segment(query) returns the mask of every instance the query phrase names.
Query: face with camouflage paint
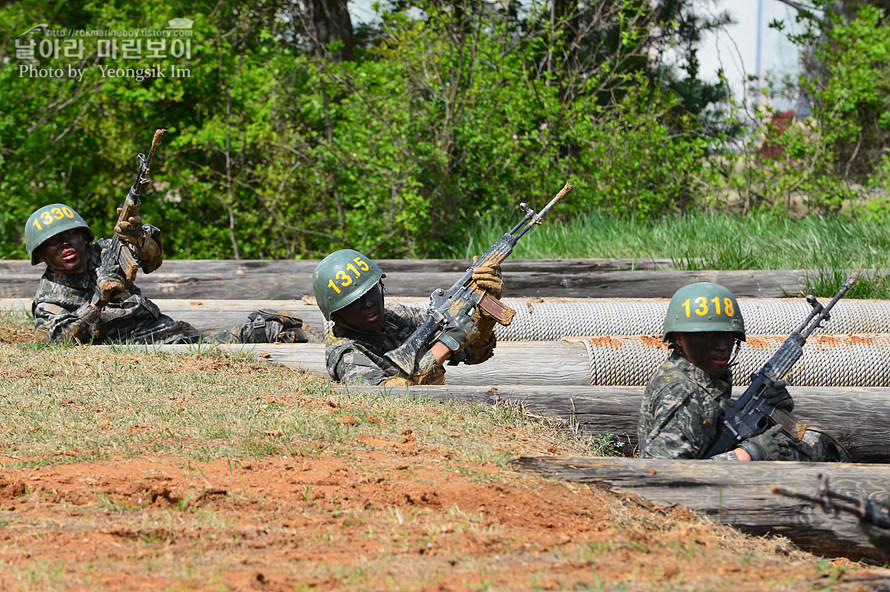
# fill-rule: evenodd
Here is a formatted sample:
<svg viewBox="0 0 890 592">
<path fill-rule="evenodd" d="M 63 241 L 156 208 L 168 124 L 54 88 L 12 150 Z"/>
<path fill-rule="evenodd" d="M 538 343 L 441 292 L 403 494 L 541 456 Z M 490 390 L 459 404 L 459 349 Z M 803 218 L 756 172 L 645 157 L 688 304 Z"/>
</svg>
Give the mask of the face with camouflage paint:
<svg viewBox="0 0 890 592">
<path fill-rule="evenodd" d="M 682 350 L 689 361 L 713 377 L 718 378 L 723 376 L 727 371 L 729 360 L 736 342 L 736 336 L 730 332 L 675 332 L 674 337 L 675 342 Z"/>
<path fill-rule="evenodd" d="M 359 298 L 348 305 L 333 313 L 332 317 L 336 321 L 354 330 L 366 333 L 379 333 L 383 331 L 384 323 L 384 298 L 382 286 L 379 281 L 375 286 Z"/>
<path fill-rule="evenodd" d="M 52 270 L 60 273 L 73 274 L 85 271 L 87 262 L 86 257 L 86 242 L 83 231 L 79 228 L 74 228 L 55 235 L 43 242 L 39 248 L 39 260 L 45 262 Z"/>
</svg>

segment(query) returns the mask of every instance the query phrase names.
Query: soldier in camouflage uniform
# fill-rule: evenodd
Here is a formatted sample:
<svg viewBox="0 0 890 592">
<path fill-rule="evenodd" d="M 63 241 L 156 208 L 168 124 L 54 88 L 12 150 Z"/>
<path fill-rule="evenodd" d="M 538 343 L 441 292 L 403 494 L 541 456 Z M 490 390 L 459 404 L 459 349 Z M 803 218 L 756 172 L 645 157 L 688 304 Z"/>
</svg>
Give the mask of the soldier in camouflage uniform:
<svg viewBox="0 0 890 592">
<path fill-rule="evenodd" d="M 83 343 L 196 343 L 200 341 L 225 342 L 307 342 L 300 319 L 283 312 L 255 311 L 242 326 L 223 332 L 201 332 L 187 323 L 175 320 L 161 313 L 156 304 L 141 295 L 139 288 L 124 277 L 106 238 L 94 242 L 94 234 L 80 215 L 66 204 L 51 204 L 34 211 L 25 226 L 26 247 L 33 266 L 43 261 L 47 266 L 32 305 L 36 339 L 48 342 L 72 340 Z M 134 252 L 144 273 L 155 271 L 163 261 L 161 233 L 156 227 L 143 223 L 137 216 L 117 225 L 115 232 L 126 247 Z"/>
<path fill-rule="evenodd" d="M 313 273 L 313 286 L 319 307 L 329 324 L 326 333 L 326 366 L 332 380 L 352 384 L 385 385 L 441 384 L 444 380 L 443 362 L 474 364 L 482 363 L 492 356 L 496 342 L 493 330 L 495 320 L 477 310 L 473 318 L 462 315 L 446 328 L 431 347 L 416 363 L 415 372 L 408 375 L 386 357 L 386 353 L 399 347 L 426 319 L 426 313 L 397 304 L 384 305 L 383 273 L 377 265 L 358 251 L 344 249 L 333 253 L 320 262 Z M 497 298 L 501 297 L 503 286 L 498 266 L 479 266 L 473 276 L 478 285 Z"/>
<path fill-rule="evenodd" d="M 645 388 L 638 430 L 641 458 L 702 459 L 720 435 L 725 403 L 731 399 L 732 375 L 729 367 L 733 353 L 740 340 L 746 340 L 744 325 L 736 299 L 728 289 L 717 284 L 703 282 L 686 286 L 677 291 L 670 302 L 664 325 L 664 340 L 670 344 L 670 355 L 656 372 Z M 774 426 L 765 432 L 741 442 L 737 448 L 714 455 L 710 459 L 740 461 L 761 460 L 837 461 L 849 459 L 844 450 L 828 435 L 815 429 L 808 429 L 801 443 L 796 444 L 781 433 L 781 426 Z M 762 394 L 772 406 L 789 411 L 794 407 L 784 381 L 778 381 Z"/>
</svg>

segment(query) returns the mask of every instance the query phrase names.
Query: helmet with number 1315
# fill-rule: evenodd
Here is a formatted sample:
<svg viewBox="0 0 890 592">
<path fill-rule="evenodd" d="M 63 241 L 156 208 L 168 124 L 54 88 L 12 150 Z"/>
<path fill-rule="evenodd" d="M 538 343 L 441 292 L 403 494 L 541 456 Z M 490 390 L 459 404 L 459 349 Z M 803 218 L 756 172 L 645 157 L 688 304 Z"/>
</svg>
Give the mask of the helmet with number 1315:
<svg viewBox="0 0 890 592">
<path fill-rule="evenodd" d="M 342 249 L 328 255 L 316 267 L 313 273 L 313 288 L 317 303 L 326 320 L 330 320 L 332 314 L 354 302 L 376 286 L 385 275 L 375 263 L 358 251 L 350 249 Z"/>
</svg>

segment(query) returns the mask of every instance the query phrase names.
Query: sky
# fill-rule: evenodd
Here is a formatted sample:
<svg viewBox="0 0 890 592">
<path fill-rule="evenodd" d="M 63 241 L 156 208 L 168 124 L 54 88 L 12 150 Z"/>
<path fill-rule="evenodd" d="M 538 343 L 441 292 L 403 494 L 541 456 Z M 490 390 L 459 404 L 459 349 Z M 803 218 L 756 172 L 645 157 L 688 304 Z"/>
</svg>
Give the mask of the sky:
<svg viewBox="0 0 890 592">
<path fill-rule="evenodd" d="M 793 27 L 795 11 L 778 0 L 721 0 L 715 5 L 709 2 L 698 2 L 703 9 L 711 12 L 728 11 L 736 23 L 715 34 L 709 36 L 703 41 L 699 54 L 702 78 L 717 81 L 716 71 L 722 67 L 729 81 L 734 95 L 740 97 L 753 83 L 747 82 L 747 76 L 757 74 L 757 58 L 758 3 L 762 5 L 761 29 L 761 70 L 765 75 L 769 73 L 779 77 L 784 74 L 796 74 L 798 67 L 798 51 L 786 38 L 786 34 L 768 28 L 769 23 L 775 19 L 783 20 L 788 27 Z M 349 0 L 348 5 L 355 24 L 359 22 L 366 22 L 375 18 L 371 6 L 372 0 Z M 794 107 L 790 102 L 777 98 L 773 103 L 776 108 L 782 110 Z"/>
<path fill-rule="evenodd" d="M 758 0 L 731 1 L 723 0 L 717 9 L 728 11 L 736 22 L 719 33 L 709 36 L 703 41 L 699 54 L 702 77 L 716 81 L 716 71 L 722 67 L 736 96 L 741 96 L 745 86 L 754 84 L 746 81 L 748 74 L 757 75 L 757 60 Z M 783 75 L 795 75 L 798 71 L 798 50 L 786 38 L 788 29 L 794 30 L 795 11 L 778 0 L 759 0 L 762 4 L 761 33 L 761 72 L 779 77 Z M 785 32 L 779 32 L 767 27 L 772 20 L 783 20 L 787 27 Z M 794 107 L 790 102 L 778 98 L 773 102 L 776 108 L 782 110 Z"/>
</svg>

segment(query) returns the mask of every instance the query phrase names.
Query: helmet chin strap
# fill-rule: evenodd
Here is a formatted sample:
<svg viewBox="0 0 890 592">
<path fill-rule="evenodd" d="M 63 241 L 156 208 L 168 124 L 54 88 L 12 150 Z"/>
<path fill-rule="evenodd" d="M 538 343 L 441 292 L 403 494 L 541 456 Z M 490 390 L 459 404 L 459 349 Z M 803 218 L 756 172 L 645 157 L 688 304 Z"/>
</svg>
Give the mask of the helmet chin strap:
<svg viewBox="0 0 890 592">
<path fill-rule="evenodd" d="M 741 339 L 735 338 L 733 349 L 730 360 L 727 365 L 728 368 L 731 368 L 737 364 L 736 359 L 740 353 L 740 349 Z"/>
</svg>

